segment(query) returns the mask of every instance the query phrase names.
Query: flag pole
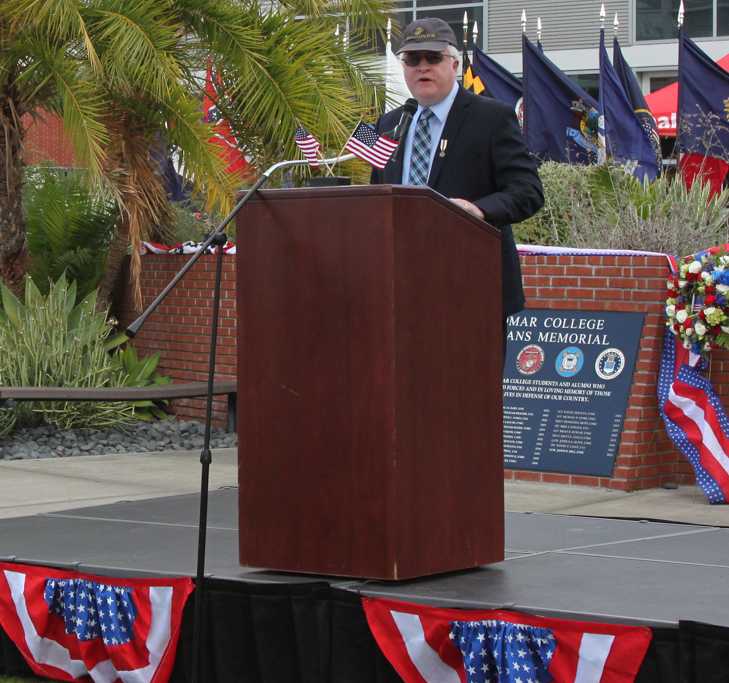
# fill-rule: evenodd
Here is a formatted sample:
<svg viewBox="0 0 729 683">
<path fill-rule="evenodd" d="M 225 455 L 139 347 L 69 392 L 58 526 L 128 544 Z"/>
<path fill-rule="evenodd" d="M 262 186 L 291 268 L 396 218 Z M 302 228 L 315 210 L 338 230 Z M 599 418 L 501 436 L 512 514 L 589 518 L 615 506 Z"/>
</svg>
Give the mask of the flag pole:
<svg viewBox="0 0 729 683">
<path fill-rule="evenodd" d="M 603 106 L 604 99 L 603 86 L 603 76 L 604 72 L 603 59 L 605 47 L 605 28 L 606 12 L 604 3 L 602 3 L 600 10 L 600 88 L 599 112 L 597 138 L 597 160 L 598 164 L 607 164 L 607 145 L 606 138 L 607 134 L 605 120 L 605 112 Z"/>
<path fill-rule="evenodd" d="M 465 66 L 467 55 L 467 45 L 468 23 L 468 17 L 467 10 L 464 9 L 462 29 L 463 27 L 463 53 L 464 57 L 461 61 L 462 73 L 462 81 L 465 76 Z"/>
<path fill-rule="evenodd" d="M 541 16 L 538 16 L 537 21 L 537 41 L 539 46 L 541 47 L 542 43 L 541 41 L 542 37 L 542 23 Z"/>
<path fill-rule="evenodd" d="M 681 109 L 680 105 L 681 97 L 681 61 L 683 28 L 685 13 L 683 0 L 681 0 L 677 15 L 677 21 L 679 48 L 678 71 L 678 98 L 677 111 L 676 134 L 676 139 L 673 151 L 673 155 L 676 160 L 676 170 L 678 175 L 680 168 L 679 162 L 681 158 L 680 140 L 681 126 Z"/>
<path fill-rule="evenodd" d="M 613 25 L 615 38 L 616 37 L 618 36 L 619 29 L 619 25 L 618 14 L 616 11 L 614 18 Z"/>
<path fill-rule="evenodd" d="M 526 10 L 524 8 L 522 11 L 521 18 L 521 22 L 522 34 L 526 34 L 527 22 Z"/>
</svg>

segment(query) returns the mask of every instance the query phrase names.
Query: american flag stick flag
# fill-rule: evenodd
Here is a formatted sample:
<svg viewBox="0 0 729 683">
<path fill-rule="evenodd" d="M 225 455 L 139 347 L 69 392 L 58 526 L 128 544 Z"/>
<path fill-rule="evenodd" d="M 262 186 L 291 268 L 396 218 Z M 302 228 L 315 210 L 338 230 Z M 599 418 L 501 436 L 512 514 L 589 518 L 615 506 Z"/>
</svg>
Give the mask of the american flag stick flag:
<svg viewBox="0 0 729 683">
<path fill-rule="evenodd" d="M 320 148 L 320 143 L 311 133 L 306 130 L 303 126 L 299 125 L 296 129 L 295 134 L 295 143 L 301 150 L 309 165 L 314 168 L 319 168 L 319 163 L 318 156 Z"/>
<path fill-rule="evenodd" d="M 347 150 L 379 169 L 384 168 L 392 155 L 397 148 L 398 142 L 387 137 L 378 135 L 374 127 L 361 121 L 351 135 L 345 146 Z"/>
</svg>

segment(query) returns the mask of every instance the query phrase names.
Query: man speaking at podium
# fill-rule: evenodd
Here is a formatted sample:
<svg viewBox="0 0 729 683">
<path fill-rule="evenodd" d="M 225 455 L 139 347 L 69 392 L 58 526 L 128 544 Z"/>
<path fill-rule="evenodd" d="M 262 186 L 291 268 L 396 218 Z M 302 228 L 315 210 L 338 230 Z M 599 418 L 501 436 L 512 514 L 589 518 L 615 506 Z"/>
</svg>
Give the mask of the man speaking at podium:
<svg viewBox="0 0 729 683">
<path fill-rule="evenodd" d="M 398 52 L 402 62 L 406 84 L 418 105 L 394 159 L 383 170 L 374 169 L 371 183 L 428 185 L 476 217 L 486 221 L 502 231 L 502 294 L 504 319 L 523 308 L 524 302 L 519 261 L 510 224 L 527 219 L 539 210 L 543 203 L 542 186 L 534 162 L 527 149 L 514 112 L 506 104 L 468 92 L 456 83 L 460 60 L 455 34 L 446 22 L 438 18 L 423 18 L 413 22 L 405 28 Z M 408 122 L 407 104 L 382 116 L 377 125 L 378 133 L 390 132 Z"/>
</svg>

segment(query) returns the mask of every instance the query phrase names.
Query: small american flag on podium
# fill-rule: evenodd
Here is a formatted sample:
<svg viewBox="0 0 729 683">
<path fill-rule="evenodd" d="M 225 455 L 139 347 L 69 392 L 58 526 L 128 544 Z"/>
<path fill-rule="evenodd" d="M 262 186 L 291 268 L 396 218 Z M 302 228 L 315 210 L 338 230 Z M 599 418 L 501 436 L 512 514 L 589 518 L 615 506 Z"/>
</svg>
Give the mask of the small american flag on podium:
<svg viewBox="0 0 729 683">
<path fill-rule="evenodd" d="M 302 126 L 298 125 L 296 129 L 295 134 L 295 143 L 301 150 L 308 163 L 312 167 L 319 167 L 318 156 L 320 148 L 320 143 L 315 137 Z"/>
<path fill-rule="evenodd" d="M 382 169 L 386 165 L 393 153 L 397 148 L 398 142 L 391 139 L 385 136 L 379 136 L 374 127 L 361 121 L 355 129 L 345 146 L 346 149 L 377 168 Z"/>
</svg>

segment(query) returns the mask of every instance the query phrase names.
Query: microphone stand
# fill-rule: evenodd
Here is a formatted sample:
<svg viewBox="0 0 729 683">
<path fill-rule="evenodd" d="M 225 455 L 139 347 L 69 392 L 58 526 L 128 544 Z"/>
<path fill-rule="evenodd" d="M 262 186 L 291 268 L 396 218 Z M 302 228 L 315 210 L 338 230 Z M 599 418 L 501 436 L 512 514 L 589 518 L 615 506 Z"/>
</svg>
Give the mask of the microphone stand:
<svg viewBox="0 0 729 683">
<path fill-rule="evenodd" d="M 201 468 L 199 527 L 197 558 L 196 587 L 194 601 L 194 623 L 192 653 L 191 683 L 195 683 L 199 680 L 201 659 L 200 653 L 204 631 L 203 614 L 204 580 L 209 483 L 209 473 L 212 457 L 210 446 L 212 415 L 213 389 L 214 383 L 223 256 L 223 247 L 228 240 L 223 230 L 233 219 L 250 199 L 269 179 L 274 172 L 288 167 L 306 165 L 308 161 L 304 159 L 283 161 L 272 165 L 263 173 L 223 220 L 206 238 L 197 250 L 139 317 L 126 328 L 126 334 L 131 338 L 135 337 L 146 321 L 203 254 L 210 245 L 217 246 L 217 253 L 210 333 L 204 440 L 200 456 Z M 324 165 L 337 163 L 355 158 L 354 154 L 344 155 L 319 161 Z"/>
</svg>

